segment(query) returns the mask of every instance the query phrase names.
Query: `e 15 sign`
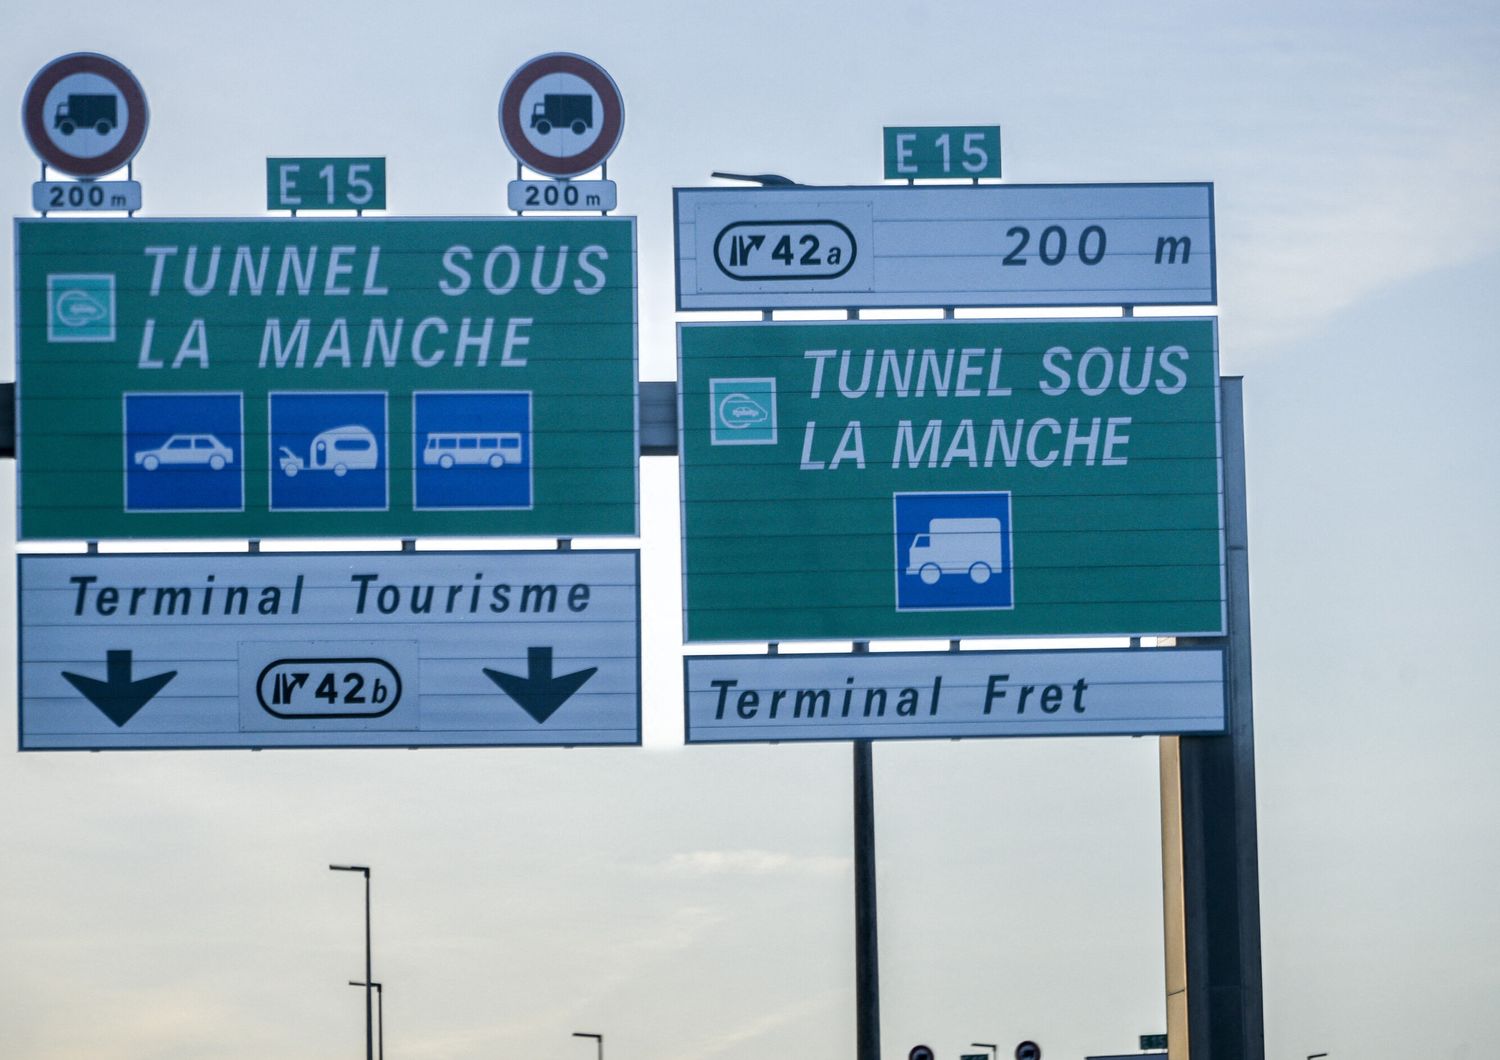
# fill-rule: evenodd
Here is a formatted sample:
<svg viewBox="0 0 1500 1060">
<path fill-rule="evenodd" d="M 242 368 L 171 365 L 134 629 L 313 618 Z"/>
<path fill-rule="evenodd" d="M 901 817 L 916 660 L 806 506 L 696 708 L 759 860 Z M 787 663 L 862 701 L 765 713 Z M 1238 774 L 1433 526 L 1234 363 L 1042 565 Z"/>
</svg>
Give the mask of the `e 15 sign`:
<svg viewBox="0 0 1500 1060">
<path fill-rule="evenodd" d="M 941 126 L 937 127 L 885 127 L 884 132 L 884 175 L 886 179 L 971 178 L 1001 177 L 1000 126 Z"/>
<path fill-rule="evenodd" d="M 267 209 L 274 210 L 386 209 L 386 170 L 384 157 L 343 157 L 339 158 L 267 158 Z"/>
</svg>

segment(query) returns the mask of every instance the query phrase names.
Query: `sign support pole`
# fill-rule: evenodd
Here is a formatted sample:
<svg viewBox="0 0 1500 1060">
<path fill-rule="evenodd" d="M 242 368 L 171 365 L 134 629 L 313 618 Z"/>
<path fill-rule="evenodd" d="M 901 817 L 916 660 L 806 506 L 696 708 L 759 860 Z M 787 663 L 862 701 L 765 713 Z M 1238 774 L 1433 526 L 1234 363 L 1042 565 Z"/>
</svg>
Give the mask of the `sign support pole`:
<svg viewBox="0 0 1500 1060">
<path fill-rule="evenodd" d="M 1168 737 L 1161 740 L 1164 892 L 1169 1059 L 1179 1060 L 1264 1060 L 1264 1039 L 1254 755 L 1242 379 L 1222 379 L 1222 419 L 1227 597 L 1227 690 L 1229 727 L 1225 735 Z M 1183 638 L 1179 644 L 1212 644 L 1216 641 Z"/>
<path fill-rule="evenodd" d="M 857 1041 L 856 1060 L 880 1060 L 878 945 L 872 740 L 867 739 L 853 740 L 853 796 L 856 952 L 856 1026 Z M 855 642 L 855 654 L 868 652 L 868 642 Z"/>
<path fill-rule="evenodd" d="M 877 908 L 875 869 L 872 740 L 860 739 L 853 742 L 856 959 L 857 1060 L 880 1060 L 880 1041 Z"/>
</svg>

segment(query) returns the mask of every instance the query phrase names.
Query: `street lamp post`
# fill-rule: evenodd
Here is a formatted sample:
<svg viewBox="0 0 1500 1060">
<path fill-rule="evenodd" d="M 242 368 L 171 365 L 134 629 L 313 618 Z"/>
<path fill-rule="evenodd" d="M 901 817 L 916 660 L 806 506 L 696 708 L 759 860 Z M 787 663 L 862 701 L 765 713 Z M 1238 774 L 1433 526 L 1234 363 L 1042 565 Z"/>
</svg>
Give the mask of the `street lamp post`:
<svg viewBox="0 0 1500 1060">
<path fill-rule="evenodd" d="M 595 1040 L 597 1045 L 597 1060 L 603 1060 L 603 1035 L 598 1033 L 578 1032 L 573 1032 L 573 1036 L 576 1037 Z"/>
<path fill-rule="evenodd" d="M 974 1042 L 970 1044 L 974 1047 L 982 1048 L 990 1050 L 991 1054 L 992 1060 L 997 1060 L 998 1056 L 998 1045 L 994 1043 L 988 1043 Z"/>
<path fill-rule="evenodd" d="M 358 872 L 363 874 L 365 886 L 365 971 L 364 983 L 366 995 L 366 1032 L 367 1060 L 374 1060 L 373 1026 L 374 1020 L 371 957 L 370 877 L 372 872 L 368 866 L 350 865 L 329 865 L 330 871 Z"/>
<path fill-rule="evenodd" d="M 349 981 L 349 985 L 353 986 L 374 987 L 377 1003 L 376 1007 L 378 1030 L 378 1060 L 383 1060 L 383 984 L 377 981 L 368 983 L 356 981 Z"/>
</svg>

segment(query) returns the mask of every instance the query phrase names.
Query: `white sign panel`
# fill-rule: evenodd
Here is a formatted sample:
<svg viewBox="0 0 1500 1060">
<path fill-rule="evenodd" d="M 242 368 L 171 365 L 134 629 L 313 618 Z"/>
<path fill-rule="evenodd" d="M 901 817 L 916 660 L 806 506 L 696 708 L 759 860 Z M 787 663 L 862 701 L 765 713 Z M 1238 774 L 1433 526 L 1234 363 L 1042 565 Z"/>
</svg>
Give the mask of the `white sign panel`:
<svg viewBox="0 0 1500 1060">
<path fill-rule="evenodd" d="M 1177 184 L 980 185 L 925 187 L 798 187 L 675 189 L 678 310 L 880 307 L 1199 305 L 1216 303 L 1213 199 L 1211 183 Z"/>
<path fill-rule="evenodd" d="M 141 184 L 135 181 L 40 181 L 33 183 L 33 209 L 40 213 L 65 212 L 137 211 L 141 209 L 142 201 Z"/>
<path fill-rule="evenodd" d="M 516 212 L 537 211 L 589 211 L 608 212 L 617 207 L 617 184 L 610 180 L 517 180 L 507 183 L 508 207 Z"/>
<path fill-rule="evenodd" d="M 633 551 L 566 552 L 237 554 L 233 555 L 28 555 L 20 557 L 20 743 L 22 749 L 103 749 L 638 744 L 640 736 L 638 553 Z"/>
<path fill-rule="evenodd" d="M 749 656 L 690 656 L 685 659 L 687 743 L 761 742 L 765 741 L 1219 733 L 1225 728 L 1224 658 L 1221 649 L 1176 649 L 1007 651 Z"/>
</svg>

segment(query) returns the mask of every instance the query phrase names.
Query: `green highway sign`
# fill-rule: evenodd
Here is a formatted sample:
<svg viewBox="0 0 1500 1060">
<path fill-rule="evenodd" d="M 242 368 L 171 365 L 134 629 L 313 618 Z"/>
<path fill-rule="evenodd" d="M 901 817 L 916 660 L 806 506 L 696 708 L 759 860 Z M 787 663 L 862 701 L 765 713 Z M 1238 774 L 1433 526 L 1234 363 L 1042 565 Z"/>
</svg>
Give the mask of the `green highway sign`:
<svg viewBox="0 0 1500 1060">
<path fill-rule="evenodd" d="M 686 639 L 693 642 L 1036 635 L 1219 634 L 1225 628 L 1216 328 L 1213 318 L 1117 318 L 1098 320 L 723 323 L 679 325 L 679 371 Z"/>
<path fill-rule="evenodd" d="M 21 220 L 17 222 L 18 532 L 23 539 L 60 539 L 631 535 L 637 528 L 635 221 L 612 218 L 368 219 Z"/>
<path fill-rule="evenodd" d="M 1000 126 L 939 126 L 935 127 L 884 127 L 884 179 L 974 178 L 1001 177 Z"/>
<path fill-rule="evenodd" d="M 266 159 L 267 195 L 267 210 L 357 210 L 386 208 L 386 160 L 382 157 L 333 157 L 301 158 L 272 157 Z"/>
</svg>

